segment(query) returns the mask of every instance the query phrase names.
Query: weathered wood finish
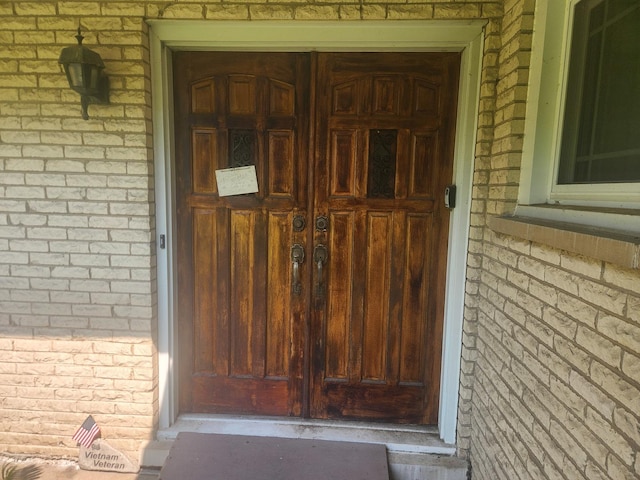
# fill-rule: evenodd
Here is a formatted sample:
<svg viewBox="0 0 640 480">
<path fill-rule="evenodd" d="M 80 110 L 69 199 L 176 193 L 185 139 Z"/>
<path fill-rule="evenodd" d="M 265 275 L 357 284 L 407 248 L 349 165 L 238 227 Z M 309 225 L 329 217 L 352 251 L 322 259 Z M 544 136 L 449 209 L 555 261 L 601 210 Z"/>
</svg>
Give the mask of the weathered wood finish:
<svg viewBox="0 0 640 480">
<path fill-rule="evenodd" d="M 315 190 L 314 214 L 329 216 L 329 229 L 316 234 L 315 243 L 327 244 L 329 249 L 327 298 L 316 300 L 312 325 L 313 365 L 311 411 L 313 417 L 360 419 L 408 423 L 437 423 L 445 276 L 449 213 L 444 209 L 441 196 L 447 183 L 451 183 L 459 56 L 455 54 L 318 54 Z M 390 198 L 372 198 L 368 176 L 372 130 L 396 132 L 394 149 L 389 150 L 395 158 L 395 179 Z"/>
<path fill-rule="evenodd" d="M 305 338 L 304 301 L 291 295 L 291 270 L 290 247 L 294 242 L 304 242 L 303 234 L 292 232 L 293 214 L 304 214 L 307 201 L 307 163 L 296 159 L 307 157 L 308 54 L 196 53 L 175 53 L 177 190 L 180 355 L 181 411 L 291 415 L 301 415 L 303 351 Z M 255 164 L 260 193 L 233 197 L 218 197 L 214 170 L 231 166 L 236 162 Z M 246 150 L 238 153 L 232 141 L 244 138 Z"/>
<path fill-rule="evenodd" d="M 177 184 L 181 411 L 308 416 L 428 424 L 437 423 L 445 274 L 449 215 L 442 203 L 443 188 L 451 181 L 459 54 L 329 54 L 181 53 L 175 53 Z M 260 193 L 222 198 L 217 195 L 215 170 L 246 160 L 247 152 L 254 154 Z M 292 294 L 292 244 L 302 244 L 307 252 L 301 271 L 302 295 Z M 319 244 L 326 246 L 329 255 L 322 274 L 325 285 L 322 289 L 313 250 Z M 306 216 L 306 230 L 296 233 L 292 227 L 295 214 Z M 314 229 L 314 219 L 321 214 L 329 219 L 326 231 Z M 247 149 L 235 155 L 236 142 Z"/>
</svg>

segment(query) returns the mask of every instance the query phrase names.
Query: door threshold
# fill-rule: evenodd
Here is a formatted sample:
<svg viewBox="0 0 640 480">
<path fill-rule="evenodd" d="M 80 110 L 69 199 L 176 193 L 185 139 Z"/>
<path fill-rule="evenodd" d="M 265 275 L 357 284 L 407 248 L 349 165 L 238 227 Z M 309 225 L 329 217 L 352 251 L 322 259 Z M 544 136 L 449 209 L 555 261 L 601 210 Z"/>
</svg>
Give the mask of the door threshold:
<svg viewBox="0 0 640 480">
<path fill-rule="evenodd" d="M 403 425 L 304 419 L 291 417 L 264 417 L 197 414 L 182 414 L 171 427 L 157 431 L 157 441 L 172 442 L 180 432 L 189 432 L 257 436 L 266 436 L 280 438 L 310 439 L 366 443 L 385 444 L 389 453 L 448 455 L 455 455 L 456 451 L 455 445 L 445 443 L 440 438 L 437 427 L 429 426 Z"/>
</svg>

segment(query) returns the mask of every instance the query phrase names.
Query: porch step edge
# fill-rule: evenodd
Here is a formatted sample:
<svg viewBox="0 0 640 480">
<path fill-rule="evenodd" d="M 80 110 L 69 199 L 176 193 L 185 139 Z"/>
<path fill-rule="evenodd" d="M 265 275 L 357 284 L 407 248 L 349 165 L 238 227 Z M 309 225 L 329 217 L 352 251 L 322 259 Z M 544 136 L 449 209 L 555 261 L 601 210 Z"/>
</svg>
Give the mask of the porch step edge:
<svg viewBox="0 0 640 480">
<path fill-rule="evenodd" d="M 468 469 L 469 465 L 467 460 L 458 457 L 426 454 L 411 454 L 389 453 L 388 458 L 390 480 L 414 480 L 418 479 L 439 480 L 468 480 Z"/>
<path fill-rule="evenodd" d="M 284 417 L 246 417 L 215 415 L 184 414 L 172 426 L 158 431 L 156 442 L 148 442 L 141 454 L 142 459 L 154 466 L 166 457 L 162 452 L 169 449 L 171 443 L 180 432 L 212 433 L 219 434 L 261 436 L 269 436 L 279 438 L 294 438 L 384 444 L 389 453 L 453 456 L 456 452 L 456 447 L 441 440 L 435 427 L 408 425 L 397 425 L 319 420 L 312 420 Z M 146 465 L 141 459 L 141 464 Z"/>
</svg>

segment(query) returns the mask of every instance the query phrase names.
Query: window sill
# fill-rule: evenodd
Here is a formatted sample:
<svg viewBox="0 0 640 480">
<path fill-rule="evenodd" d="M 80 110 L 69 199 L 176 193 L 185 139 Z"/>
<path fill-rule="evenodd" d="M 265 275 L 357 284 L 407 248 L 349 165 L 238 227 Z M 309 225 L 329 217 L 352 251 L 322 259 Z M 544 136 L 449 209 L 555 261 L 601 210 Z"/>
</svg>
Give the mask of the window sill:
<svg viewBox="0 0 640 480">
<path fill-rule="evenodd" d="M 546 245 L 550 247 L 567 251 L 633 269 L 640 269 L 640 235 L 636 233 L 628 233 L 603 228 L 589 227 L 575 224 L 521 216 L 504 216 L 502 217 L 489 217 L 488 222 L 489 228 L 496 232 Z"/>
</svg>

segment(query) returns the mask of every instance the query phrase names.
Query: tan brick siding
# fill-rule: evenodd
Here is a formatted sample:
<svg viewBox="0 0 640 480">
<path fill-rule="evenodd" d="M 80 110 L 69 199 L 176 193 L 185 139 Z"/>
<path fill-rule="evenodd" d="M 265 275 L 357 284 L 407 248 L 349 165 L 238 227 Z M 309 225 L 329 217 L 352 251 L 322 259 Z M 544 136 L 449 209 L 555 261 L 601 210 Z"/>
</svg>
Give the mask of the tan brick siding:
<svg viewBox="0 0 640 480">
<path fill-rule="evenodd" d="M 485 64 L 481 92 L 479 141 L 475 166 L 461 378 L 459 448 L 469 448 L 473 480 L 584 479 L 640 479 L 640 326 L 638 310 L 640 303 L 640 273 L 550 247 L 494 233 L 486 227 L 487 216 L 512 212 L 516 201 L 525 117 L 534 5 L 532 0 L 506 0 L 497 38 L 486 40 L 498 52 L 484 57 L 493 61 L 490 68 Z M 483 116 L 483 105 L 492 106 Z"/>
<path fill-rule="evenodd" d="M 640 442 L 640 324 L 636 314 L 640 296 L 640 273 L 538 245 L 488 233 L 484 246 L 482 281 L 477 301 L 477 326 L 475 378 L 472 411 L 472 457 L 474 479 L 514 478 L 515 471 L 520 479 L 561 478 L 568 480 L 600 478 L 623 479 L 637 478 Z"/>
<path fill-rule="evenodd" d="M 143 18 L 144 8 L 133 18 L 119 12 L 114 2 L 3 2 L 0 6 L 0 206 L 0 360 L 0 452 L 74 457 L 78 451 L 70 437 L 90 412 L 110 442 L 136 458 L 141 440 L 149 439 L 157 422 L 156 311 L 153 181 L 150 115 L 150 76 L 147 31 Z M 79 24 L 84 28 L 85 42 L 99 52 L 107 65 L 111 86 L 110 105 L 89 106 L 90 121 L 81 120 L 79 96 L 70 90 L 57 60 L 62 48 L 75 42 L 73 37 Z"/>
<path fill-rule="evenodd" d="M 474 479 L 628 479 L 640 477 L 640 295 L 640 274 L 537 244 L 494 234 L 486 226 L 488 216 L 512 211 L 516 201 L 524 131 L 534 0 L 343 1 L 339 0 L 274 2 L 237 0 L 228 2 L 104 1 L 7 1 L 0 3 L 0 451 L 8 453 L 75 457 L 78 450 L 69 437 L 89 412 L 93 413 L 109 442 L 136 458 L 140 442 L 153 437 L 159 412 L 158 397 L 154 194 L 149 49 L 145 18 L 231 20 L 349 20 L 487 18 L 484 48 L 469 238 L 458 427 L 458 451 L 472 460 Z M 90 106 L 88 122 L 80 118 L 79 96 L 70 90 L 56 61 L 62 48 L 73 43 L 77 25 L 83 26 L 86 44 L 101 54 L 111 81 L 111 104 Z"/>
<path fill-rule="evenodd" d="M 493 0 L 466 2 L 442 0 L 411 2 L 336 1 L 312 2 L 194 2 L 20 1 L 0 3 L 0 244 L 0 326 L 3 336 L 0 385 L 6 394 L 0 405 L 1 431 L 0 450 L 10 453 L 76 456 L 77 450 L 69 437 L 89 412 L 94 414 L 106 438 L 135 457 L 140 441 L 153 437 L 158 411 L 155 341 L 157 331 L 154 241 L 153 154 L 151 149 L 150 72 L 146 18 L 263 20 L 268 19 L 415 19 L 496 17 L 501 13 L 500 2 Z M 86 44 L 102 55 L 111 84 L 110 105 L 90 105 L 88 122 L 80 118 L 79 96 L 69 89 L 57 61 L 61 48 L 73 44 L 76 27 L 82 26 Z"/>
</svg>

